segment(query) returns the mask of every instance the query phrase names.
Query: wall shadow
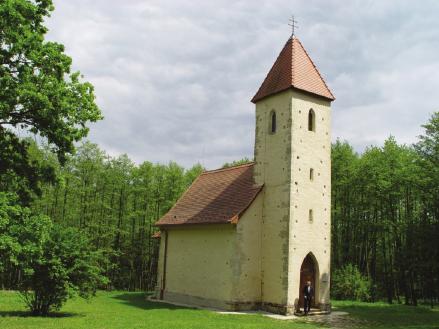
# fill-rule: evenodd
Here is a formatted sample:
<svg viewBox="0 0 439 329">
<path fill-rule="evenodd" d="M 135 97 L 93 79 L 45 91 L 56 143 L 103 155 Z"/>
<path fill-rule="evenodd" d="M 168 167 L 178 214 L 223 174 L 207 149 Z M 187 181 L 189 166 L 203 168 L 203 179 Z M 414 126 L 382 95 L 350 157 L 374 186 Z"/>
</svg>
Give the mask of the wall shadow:
<svg viewBox="0 0 439 329">
<path fill-rule="evenodd" d="M 192 310 L 197 308 L 184 307 L 182 306 L 177 306 L 172 304 L 168 304 L 163 302 L 154 302 L 146 299 L 148 295 L 143 292 L 137 293 L 124 293 L 111 297 L 116 299 L 129 306 L 136 307 L 144 310 L 161 309 L 173 310 L 184 309 Z"/>
</svg>

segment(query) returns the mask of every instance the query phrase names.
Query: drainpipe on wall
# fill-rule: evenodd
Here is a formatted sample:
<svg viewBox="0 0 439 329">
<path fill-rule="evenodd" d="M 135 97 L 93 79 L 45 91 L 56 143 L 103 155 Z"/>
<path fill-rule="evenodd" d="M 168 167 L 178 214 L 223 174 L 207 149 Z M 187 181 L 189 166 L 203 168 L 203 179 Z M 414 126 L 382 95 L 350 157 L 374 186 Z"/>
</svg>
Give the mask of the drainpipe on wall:
<svg viewBox="0 0 439 329">
<path fill-rule="evenodd" d="M 166 272 L 167 258 L 168 240 L 168 231 L 166 230 L 164 230 L 165 235 L 165 239 L 164 244 L 165 242 L 164 251 L 163 266 L 162 285 L 160 292 L 160 300 L 163 300 L 164 298 L 164 293 L 166 286 Z"/>
</svg>

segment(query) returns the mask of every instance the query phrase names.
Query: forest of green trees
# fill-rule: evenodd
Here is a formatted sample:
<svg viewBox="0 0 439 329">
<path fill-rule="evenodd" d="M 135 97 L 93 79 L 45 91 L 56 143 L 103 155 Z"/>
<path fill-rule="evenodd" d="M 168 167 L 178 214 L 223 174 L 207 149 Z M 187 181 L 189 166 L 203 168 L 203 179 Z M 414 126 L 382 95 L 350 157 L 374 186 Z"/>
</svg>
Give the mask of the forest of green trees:
<svg viewBox="0 0 439 329">
<path fill-rule="evenodd" d="M 392 136 L 386 140 L 383 147 L 370 146 L 359 156 L 347 142 L 336 141 L 332 148 L 332 271 L 349 264 L 356 265 L 371 282 L 370 292 L 372 301 L 384 298 L 389 302 L 396 301 L 416 305 L 419 299 L 433 303 L 439 298 L 439 115 L 437 111 L 424 127 L 424 132 L 413 146 L 399 145 Z"/>
<path fill-rule="evenodd" d="M 439 294 L 439 115 L 437 112 L 425 127 L 425 132 L 414 146 L 399 145 L 393 137 L 388 138 L 382 147 L 372 146 L 367 148 L 364 153 L 358 154 L 348 142 L 335 141 L 332 148 L 332 269 L 337 270 L 349 264 L 356 266 L 371 283 L 368 291 L 370 300 L 383 299 L 417 305 L 418 300 L 435 302 Z M 172 205 L 203 169 L 199 164 L 187 170 L 173 162 L 164 165 L 145 162 L 137 166 L 126 155 L 111 158 L 95 144 L 84 143 L 78 149 L 75 155 L 69 158 L 64 166 L 60 165 L 48 149 L 35 149 L 33 153 L 51 163 L 55 170 L 57 179 L 55 183 L 44 184 L 42 196 L 32 203 L 32 211 L 49 216 L 55 222 L 71 227 L 76 227 L 89 237 L 95 249 L 103 251 L 105 274 L 109 279 L 107 289 L 150 290 L 154 288 L 157 257 L 157 240 L 151 237 L 158 230 L 153 225 Z M 18 282 L 19 272 L 2 284 L 7 287 L 12 287 Z"/>
</svg>

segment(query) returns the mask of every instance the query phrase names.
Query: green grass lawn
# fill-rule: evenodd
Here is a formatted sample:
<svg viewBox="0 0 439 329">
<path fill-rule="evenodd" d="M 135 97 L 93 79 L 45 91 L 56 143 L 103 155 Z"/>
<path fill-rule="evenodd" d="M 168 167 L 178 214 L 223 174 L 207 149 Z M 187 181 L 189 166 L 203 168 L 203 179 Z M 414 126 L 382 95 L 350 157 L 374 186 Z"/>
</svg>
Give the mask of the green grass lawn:
<svg viewBox="0 0 439 329">
<path fill-rule="evenodd" d="M 395 304 L 391 305 L 384 303 L 365 303 L 342 301 L 333 301 L 334 311 L 342 310 L 349 313 L 349 318 L 360 324 L 357 328 L 376 328 L 433 329 L 439 329 L 439 306 L 432 310 L 430 307 L 422 306 L 415 307 Z"/>
<path fill-rule="evenodd" d="M 439 329 L 439 311 L 433 311 L 423 307 L 389 306 L 385 304 L 374 304 L 339 302 L 334 302 L 337 311 L 347 311 L 351 315 L 334 317 L 314 317 L 308 324 L 304 319 L 284 321 L 271 319 L 260 315 L 225 315 L 205 310 L 183 308 L 164 304 L 145 301 L 143 293 L 110 292 L 100 292 L 97 297 L 87 301 L 80 299 L 71 300 L 63 307 L 62 312 L 55 313 L 52 317 L 44 318 L 32 317 L 26 311 L 17 293 L 13 292 L 1 291 L 0 296 L 0 329 L 45 328 L 105 329 L 156 328 L 198 328 L 202 329 L 217 328 L 280 328 L 302 328 L 307 329 L 327 327 L 334 328 L 382 328 Z"/>
</svg>

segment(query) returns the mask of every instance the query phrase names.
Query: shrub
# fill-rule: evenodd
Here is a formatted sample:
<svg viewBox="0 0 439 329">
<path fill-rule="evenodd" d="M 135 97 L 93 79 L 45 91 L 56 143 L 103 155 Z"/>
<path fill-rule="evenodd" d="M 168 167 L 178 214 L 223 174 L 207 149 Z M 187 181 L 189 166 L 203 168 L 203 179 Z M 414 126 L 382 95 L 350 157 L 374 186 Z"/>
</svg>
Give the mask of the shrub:
<svg viewBox="0 0 439 329">
<path fill-rule="evenodd" d="M 17 285 L 26 304 L 34 315 L 46 315 L 53 310 L 59 310 L 69 297 L 77 295 L 87 298 L 95 294 L 97 288 L 108 280 L 102 275 L 102 271 L 99 265 L 100 253 L 92 250 L 88 239 L 83 232 L 73 228 L 67 228 L 52 223 L 47 216 L 32 214 L 29 208 L 21 206 L 17 203 L 18 197 L 11 194 L 0 192 L 0 279 L 6 273 L 16 271 L 21 273 L 21 280 Z"/>
<path fill-rule="evenodd" d="M 367 277 L 363 276 L 359 270 L 356 266 L 351 264 L 346 264 L 343 268 L 335 270 L 332 275 L 331 288 L 331 293 L 334 298 L 344 300 L 370 301 L 371 297 L 371 281 Z"/>
<path fill-rule="evenodd" d="M 89 240 L 79 231 L 72 228 L 65 228 L 55 224 L 51 229 L 49 238 L 43 246 L 42 251 L 39 258 L 34 261 L 31 266 L 32 270 L 30 274 L 25 277 L 20 290 L 23 297 L 27 305 L 34 315 L 46 315 L 53 310 L 59 310 L 68 298 L 78 295 L 83 298 L 87 298 L 95 294 L 98 287 L 106 283 L 106 278 L 102 275 L 102 271 L 98 264 L 99 254 L 91 250 Z"/>
</svg>

